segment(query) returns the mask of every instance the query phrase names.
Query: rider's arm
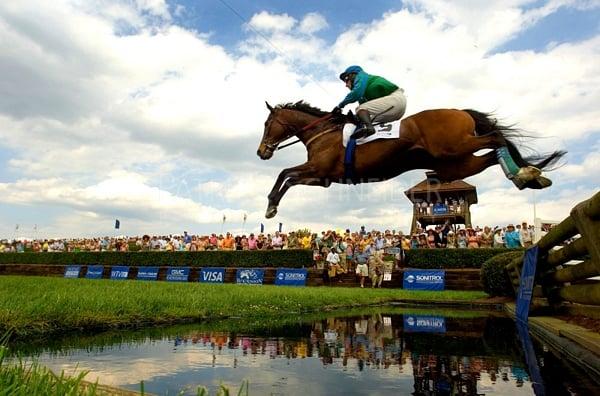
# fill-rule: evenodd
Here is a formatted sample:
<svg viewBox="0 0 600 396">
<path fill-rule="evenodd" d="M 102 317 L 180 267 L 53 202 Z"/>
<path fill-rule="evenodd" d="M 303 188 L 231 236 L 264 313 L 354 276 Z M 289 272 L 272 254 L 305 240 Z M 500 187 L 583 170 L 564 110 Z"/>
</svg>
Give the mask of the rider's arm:
<svg viewBox="0 0 600 396">
<path fill-rule="evenodd" d="M 342 108 L 348 104 L 358 101 L 364 96 L 367 86 L 369 75 L 363 72 L 361 72 L 356 75 L 354 83 L 352 90 L 348 94 L 338 105 L 339 108 Z"/>
</svg>

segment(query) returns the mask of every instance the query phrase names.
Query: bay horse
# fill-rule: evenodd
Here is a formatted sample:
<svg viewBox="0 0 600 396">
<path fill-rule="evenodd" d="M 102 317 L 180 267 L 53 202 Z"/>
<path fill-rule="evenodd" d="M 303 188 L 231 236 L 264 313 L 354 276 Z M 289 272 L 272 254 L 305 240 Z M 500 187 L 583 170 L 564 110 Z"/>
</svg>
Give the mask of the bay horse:
<svg viewBox="0 0 600 396">
<path fill-rule="evenodd" d="M 274 107 L 266 103 L 270 113 L 265 123 L 263 136 L 256 154 L 263 160 L 270 159 L 283 141 L 295 136 L 307 147 L 308 159 L 306 163 L 282 170 L 268 196 L 268 206 L 265 216 L 272 219 L 277 213 L 277 208 L 283 196 L 290 187 L 298 184 L 328 187 L 333 183 L 364 183 L 388 180 L 410 170 L 427 169 L 435 171 L 442 182 L 462 179 L 479 173 L 491 166 L 500 164 L 495 150 L 505 148 L 516 165 L 520 168 L 518 173 L 510 177 L 519 189 L 528 188 L 539 189 L 548 187 L 553 183 L 541 175 L 541 171 L 556 163 L 566 152 L 557 150 L 548 155 L 523 158 L 512 139 L 522 136 L 518 130 L 510 126 L 501 125 L 489 114 L 473 110 L 439 109 L 423 111 L 401 120 L 400 138 L 376 140 L 356 147 L 354 169 L 354 177 L 350 180 L 345 177 L 344 160 L 345 149 L 342 144 L 342 129 L 345 123 L 357 121 L 350 115 L 334 116 L 302 101 L 295 103 L 282 104 Z M 483 149 L 493 149 L 488 153 L 478 156 L 473 154 Z"/>
</svg>

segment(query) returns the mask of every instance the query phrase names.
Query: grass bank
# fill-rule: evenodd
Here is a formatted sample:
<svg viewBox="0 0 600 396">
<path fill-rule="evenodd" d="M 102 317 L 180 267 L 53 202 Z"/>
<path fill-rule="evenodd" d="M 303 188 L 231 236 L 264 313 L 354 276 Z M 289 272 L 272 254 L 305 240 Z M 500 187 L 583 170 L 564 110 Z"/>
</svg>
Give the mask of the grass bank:
<svg viewBox="0 0 600 396">
<path fill-rule="evenodd" d="M 468 301 L 485 297 L 484 292 L 458 291 L 430 292 L 395 289 L 321 288 L 303 288 L 268 286 L 254 286 L 227 284 L 215 285 L 195 283 L 181 283 L 69 279 L 44 277 L 0 276 L 0 334 L 10 329 L 16 338 L 35 336 L 47 336 L 53 333 L 77 330 L 103 330 L 113 328 L 127 328 L 158 324 L 178 323 L 229 318 L 271 318 L 283 315 L 405 300 L 440 302 L 445 301 Z"/>
</svg>

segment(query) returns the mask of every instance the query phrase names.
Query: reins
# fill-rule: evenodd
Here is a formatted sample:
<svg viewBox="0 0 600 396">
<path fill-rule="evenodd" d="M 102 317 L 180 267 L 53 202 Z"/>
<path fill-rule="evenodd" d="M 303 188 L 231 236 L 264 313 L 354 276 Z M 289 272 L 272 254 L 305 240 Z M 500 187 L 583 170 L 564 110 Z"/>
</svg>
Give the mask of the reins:
<svg viewBox="0 0 600 396">
<path fill-rule="evenodd" d="M 301 127 L 300 132 L 303 132 L 309 130 L 314 127 L 320 123 L 325 121 L 331 118 L 334 114 L 330 113 L 324 116 L 313 121 L 302 128 Z M 284 148 L 295 144 L 300 142 L 301 141 L 299 138 L 298 140 L 279 146 L 275 149 L 277 151 Z M 325 133 L 321 132 L 310 139 L 309 140 L 306 145 L 308 146 L 308 143 L 313 141 L 315 138 L 324 134 Z M 329 132 L 331 130 L 329 130 L 325 132 Z"/>
</svg>

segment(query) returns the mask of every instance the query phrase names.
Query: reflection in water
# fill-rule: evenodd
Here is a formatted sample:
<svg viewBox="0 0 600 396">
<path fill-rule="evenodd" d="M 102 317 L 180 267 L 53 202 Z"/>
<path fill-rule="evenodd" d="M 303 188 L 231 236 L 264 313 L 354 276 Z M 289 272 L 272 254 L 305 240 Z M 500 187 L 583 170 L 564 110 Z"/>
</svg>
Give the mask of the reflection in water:
<svg viewBox="0 0 600 396">
<path fill-rule="evenodd" d="M 91 370 L 90 380 L 98 376 L 101 382 L 139 390 L 139 381 L 144 380 L 146 392 L 174 394 L 186 387 L 190 393 L 199 385 L 209 386 L 213 391 L 222 382 L 236 389 L 247 378 L 252 394 L 396 394 L 421 396 L 446 395 L 534 395 L 512 320 L 497 317 L 455 318 L 427 315 L 374 315 L 334 318 L 278 329 L 263 337 L 232 332 L 212 331 L 188 331 L 158 340 L 145 339 L 138 342 L 98 348 L 72 350 L 67 353 L 44 353 L 39 360 L 56 370 Z M 562 378 L 560 386 L 569 383 L 571 392 L 575 389 L 568 379 Z M 554 387 L 559 395 L 561 387 Z"/>
</svg>

